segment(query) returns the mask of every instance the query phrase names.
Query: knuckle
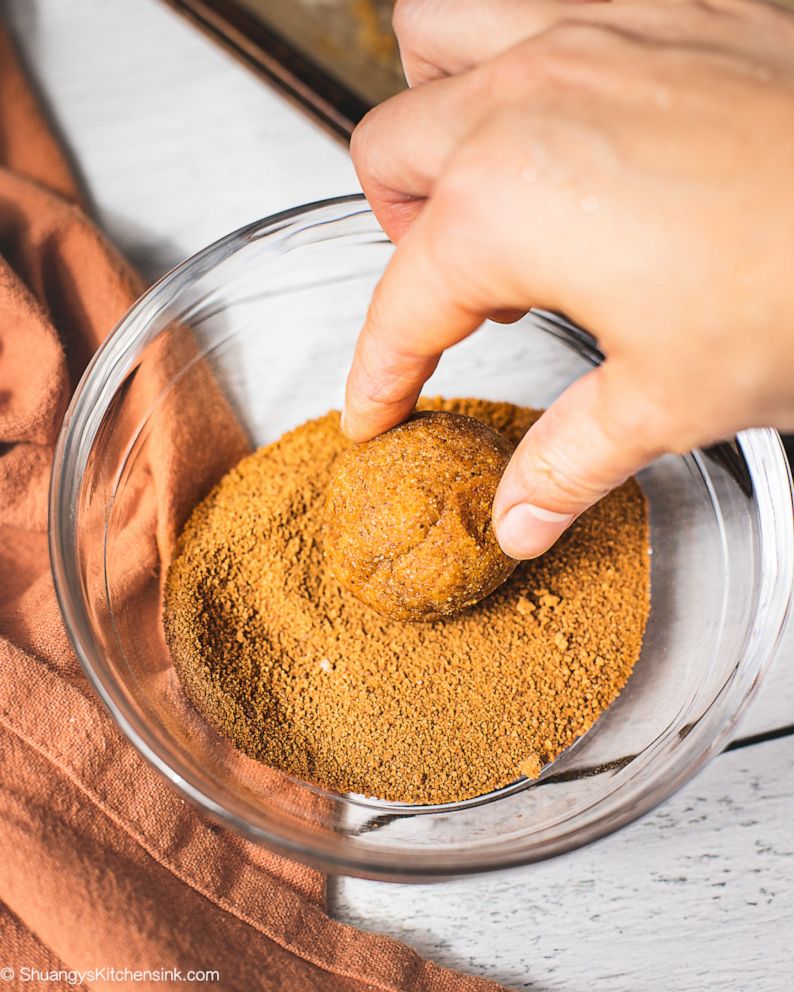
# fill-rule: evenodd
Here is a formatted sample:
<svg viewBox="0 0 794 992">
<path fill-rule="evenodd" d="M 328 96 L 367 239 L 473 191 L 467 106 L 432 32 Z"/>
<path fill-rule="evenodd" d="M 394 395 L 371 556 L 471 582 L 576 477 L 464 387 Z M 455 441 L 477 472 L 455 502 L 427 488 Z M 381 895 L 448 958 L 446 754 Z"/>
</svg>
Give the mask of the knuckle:
<svg viewBox="0 0 794 992">
<path fill-rule="evenodd" d="M 522 43 L 484 64 L 474 75 L 476 82 L 476 90 L 473 96 L 482 106 L 500 107 L 524 100 L 528 94 L 538 94 L 541 87 L 544 100 L 553 99 L 556 84 L 564 78 L 565 57 L 563 47 L 546 40 L 547 32 Z"/>
<path fill-rule="evenodd" d="M 526 74 L 526 60 L 517 58 L 515 52 L 509 52 L 495 58 L 475 72 L 473 79 L 479 83 L 478 91 L 475 95 L 477 101 L 486 106 L 503 103 L 506 97 L 517 92 L 519 82 Z"/>
<path fill-rule="evenodd" d="M 391 398 L 392 391 L 390 379 L 380 370 L 373 368 L 368 364 L 360 362 L 355 368 L 355 375 L 351 375 L 349 382 L 356 395 L 364 398 L 369 405 L 382 406 Z"/>
<path fill-rule="evenodd" d="M 370 354 L 363 355 L 358 366 L 358 377 L 356 383 L 359 392 L 366 397 L 369 403 L 375 406 L 389 406 L 400 402 L 412 393 L 414 382 L 411 374 L 415 363 L 402 361 L 387 348 L 382 348 L 376 358 Z"/>
<path fill-rule="evenodd" d="M 636 65 L 638 58 L 645 58 L 645 44 L 605 23 L 587 22 L 583 16 L 569 15 L 566 19 L 512 48 L 472 73 L 476 78 L 472 99 L 496 112 L 519 108 L 551 120 L 565 117 L 579 99 L 607 95 L 625 86 L 627 68 Z"/>
<path fill-rule="evenodd" d="M 598 46 L 604 43 L 612 33 L 611 28 L 607 25 L 586 21 L 572 15 L 554 25 L 542 36 L 551 49 L 564 54 L 569 52 L 571 48 L 586 48 Z"/>
<path fill-rule="evenodd" d="M 551 27 L 537 39 L 537 49 L 534 58 L 546 71 L 552 77 L 569 79 L 582 65 L 584 61 L 588 60 L 605 47 L 609 37 L 610 29 L 606 26 L 568 18 Z"/>
<path fill-rule="evenodd" d="M 369 110 L 356 127 L 351 136 L 349 150 L 355 168 L 362 182 L 377 178 L 377 174 L 381 169 L 384 157 L 390 147 L 390 135 L 394 128 L 394 118 L 397 111 L 397 103 L 403 94 L 399 95 Z"/>
<path fill-rule="evenodd" d="M 367 157 L 371 133 L 377 116 L 379 112 L 379 108 L 375 107 L 368 112 L 360 121 L 353 131 L 350 141 L 350 153 L 353 160 L 357 167 L 361 164 L 365 164 Z"/>
<path fill-rule="evenodd" d="M 682 0 L 682 5 L 686 13 L 691 15 L 713 17 L 742 11 L 752 7 L 754 14 L 759 6 L 752 0 Z"/>
<path fill-rule="evenodd" d="M 548 495 L 555 504 L 573 509 L 593 503 L 605 495 L 608 490 L 603 484 L 588 477 L 582 470 L 566 460 L 558 451 L 553 458 L 539 451 L 532 460 L 532 464 L 523 464 L 523 473 L 527 485 Z"/>
<path fill-rule="evenodd" d="M 467 147 L 461 149 L 440 180 L 437 192 L 439 203 L 459 216 L 458 211 L 465 210 L 465 217 L 471 217 L 472 212 L 477 210 L 479 202 L 477 194 L 483 187 L 483 182 L 487 179 L 488 166 L 476 148 Z"/>
<path fill-rule="evenodd" d="M 636 368 L 629 372 L 617 362 L 607 361 L 600 371 L 604 388 L 601 393 L 602 415 L 599 421 L 599 429 L 607 444 L 615 450 L 624 449 L 629 442 L 634 449 L 650 458 L 674 450 L 686 432 L 686 426 L 680 414 L 680 404 L 674 401 L 675 390 L 670 385 L 677 380 L 676 370 L 668 368 L 663 357 L 657 361 L 654 370 L 644 371 Z M 610 371 L 616 374 L 609 378 Z"/>
<path fill-rule="evenodd" d="M 364 374 L 357 385 L 360 391 L 372 406 L 387 406 L 402 398 L 402 390 L 397 388 L 400 384 L 382 370 L 376 375 Z M 398 395 L 394 396 L 396 390 Z"/>
<path fill-rule="evenodd" d="M 530 54 L 530 43 L 523 43 L 495 58 L 482 67 L 479 75 L 482 91 L 478 97 L 490 104 L 501 104 L 515 95 L 522 96 L 526 83 L 537 75 L 537 69 Z"/>
<path fill-rule="evenodd" d="M 609 25 L 581 20 L 571 16 L 547 28 L 543 32 L 515 47 L 493 62 L 490 68 L 489 84 L 496 94 L 514 91 L 526 84 L 535 87 L 541 82 L 547 95 L 549 85 L 581 85 L 592 81 L 609 68 L 625 39 Z"/>
<path fill-rule="evenodd" d="M 432 0 L 396 0 L 392 16 L 392 27 L 400 45 L 401 49 L 411 49 L 423 35 L 423 23 Z"/>
</svg>

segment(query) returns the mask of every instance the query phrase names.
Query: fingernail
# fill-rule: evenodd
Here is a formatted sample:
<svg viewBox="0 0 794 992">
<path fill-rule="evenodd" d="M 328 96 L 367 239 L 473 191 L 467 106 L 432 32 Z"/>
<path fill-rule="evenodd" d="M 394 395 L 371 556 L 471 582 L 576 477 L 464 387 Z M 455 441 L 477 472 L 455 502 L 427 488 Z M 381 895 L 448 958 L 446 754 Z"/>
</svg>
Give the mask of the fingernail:
<svg viewBox="0 0 794 992">
<path fill-rule="evenodd" d="M 495 523 L 496 536 L 504 552 L 511 557 L 518 559 L 527 559 L 537 557 L 550 548 L 570 523 L 574 520 L 575 514 L 560 513 L 530 504 L 521 502 L 514 505 L 500 518 Z"/>
</svg>

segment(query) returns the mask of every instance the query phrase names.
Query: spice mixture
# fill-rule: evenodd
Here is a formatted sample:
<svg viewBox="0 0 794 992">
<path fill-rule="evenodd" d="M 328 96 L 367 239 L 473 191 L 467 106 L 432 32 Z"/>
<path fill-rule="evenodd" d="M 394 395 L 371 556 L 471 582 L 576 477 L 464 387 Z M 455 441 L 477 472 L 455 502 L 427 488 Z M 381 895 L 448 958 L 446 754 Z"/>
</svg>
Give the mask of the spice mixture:
<svg viewBox="0 0 794 992">
<path fill-rule="evenodd" d="M 520 566 L 491 596 L 454 618 L 419 624 L 387 620 L 342 588 L 325 561 L 322 532 L 326 492 L 337 456 L 351 446 L 340 432 L 337 412 L 302 425 L 241 461 L 193 512 L 182 533 L 166 582 L 164 624 L 176 670 L 190 699 L 212 725 L 246 753 L 284 771 L 333 790 L 413 803 L 446 803 L 486 793 L 525 775 L 531 778 L 586 731 L 623 688 L 638 657 L 649 608 L 649 568 L 646 506 L 639 487 L 632 479 L 583 515 L 548 554 Z M 516 443 L 538 415 L 536 411 L 473 399 L 424 401 L 424 409 L 442 409 L 477 418 Z"/>
</svg>

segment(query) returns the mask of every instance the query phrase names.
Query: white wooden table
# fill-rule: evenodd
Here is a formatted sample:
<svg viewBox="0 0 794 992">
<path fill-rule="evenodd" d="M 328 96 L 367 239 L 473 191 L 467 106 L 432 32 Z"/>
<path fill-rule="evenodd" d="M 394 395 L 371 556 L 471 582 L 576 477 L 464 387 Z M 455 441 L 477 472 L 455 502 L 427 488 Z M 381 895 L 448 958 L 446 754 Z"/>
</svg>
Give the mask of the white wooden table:
<svg viewBox="0 0 794 992">
<path fill-rule="evenodd" d="M 361 927 L 396 935 L 438 962 L 501 981 L 511 988 L 553 992 L 787 992 L 794 987 L 794 631 L 763 689 L 736 734 L 736 748 L 721 755 L 690 785 L 644 820 L 584 851 L 527 870 L 421 888 L 341 879 L 334 884 L 334 914 Z M 147 276 L 155 276 L 209 242 L 248 221 L 286 207 L 359 188 L 345 152 L 246 71 L 155 0 L 4 0 L 2 6 L 14 27 L 39 85 L 79 164 L 105 230 Z"/>
</svg>

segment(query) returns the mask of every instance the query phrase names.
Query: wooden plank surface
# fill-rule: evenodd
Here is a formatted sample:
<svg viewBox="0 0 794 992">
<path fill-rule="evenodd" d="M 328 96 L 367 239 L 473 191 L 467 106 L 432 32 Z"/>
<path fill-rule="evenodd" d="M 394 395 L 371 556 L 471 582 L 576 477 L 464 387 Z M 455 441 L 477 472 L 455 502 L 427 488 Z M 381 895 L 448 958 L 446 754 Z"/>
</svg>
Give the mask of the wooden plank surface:
<svg viewBox="0 0 794 992">
<path fill-rule="evenodd" d="M 513 988 L 573 992 L 702 992 L 784 992 L 793 987 L 794 797 L 794 737 L 748 746 L 719 756 L 700 777 L 652 815 L 618 835 L 564 859 L 519 872 L 418 889 L 346 880 L 336 888 L 337 915 L 361 926 L 401 936 L 438 961 L 501 980 Z M 104 228 L 144 273 L 152 278 L 217 237 L 257 217 L 310 200 L 354 191 L 358 184 L 344 151 L 222 52 L 155 0 L 5 0 L 3 8 L 21 36 L 26 55 L 82 170 Z M 794 632 L 790 631 L 778 660 L 736 734 L 759 736 L 794 723 Z"/>
<path fill-rule="evenodd" d="M 401 886 L 347 879 L 335 884 L 335 915 L 358 926 L 399 937 L 439 963 L 504 982 L 511 989 L 541 992 L 786 992 L 794 986 L 794 837 L 791 824 L 794 807 L 794 736 L 722 754 L 695 781 L 645 819 L 591 847 L 551 862 L 511 872 L 431 886 Z"/>
</svg>

